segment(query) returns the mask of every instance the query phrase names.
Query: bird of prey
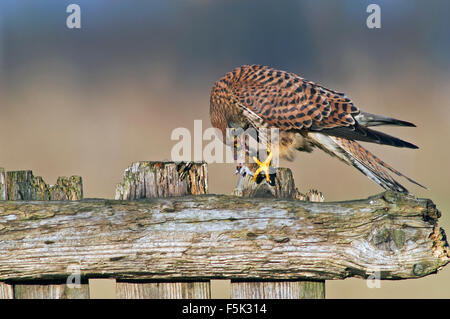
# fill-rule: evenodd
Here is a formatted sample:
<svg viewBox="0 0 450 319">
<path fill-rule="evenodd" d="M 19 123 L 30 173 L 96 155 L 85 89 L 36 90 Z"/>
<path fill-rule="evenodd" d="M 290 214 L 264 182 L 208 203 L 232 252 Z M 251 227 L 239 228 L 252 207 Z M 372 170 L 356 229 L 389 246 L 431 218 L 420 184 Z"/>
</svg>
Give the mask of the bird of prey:
<svg viewBox="0 0 450 319">
<path fill-rule="evenodd" d="M 311 152 L 314 148 L 318 148 L 348 164 L 356 168 L 383 188 L 403 193 L 408 193 L 407 189 L 396 181 L 390 173 L 398 175 L 419 186 L 424 187 L 387 164 L 360 145 L 357 141 L 369 142 L 392 146 L 416 149 L 415 145 L 395 137 L 370 128 L 378 125 L 415 126 L 411 123 L 384 116 L 375 115 L 361 110 L 343 93 L 332 90 L 292 73 L 258 65 L 245 65 L 233 69 L 213 85 L 210 98 L 210 116 L 211 124 L 222 132 L 222 136 L 226 136 L 227 128 L 253 128 L 259 131 L 263 128 L 279 128 L 279 156 L 292 161 L 295 151 Z M 260 168 L 253 174 L 255 180 L 262 171 L 268 180 L 271 155 L 269 148 L 269 156 L 262 162 L 255 158 Z"/>
</svg>

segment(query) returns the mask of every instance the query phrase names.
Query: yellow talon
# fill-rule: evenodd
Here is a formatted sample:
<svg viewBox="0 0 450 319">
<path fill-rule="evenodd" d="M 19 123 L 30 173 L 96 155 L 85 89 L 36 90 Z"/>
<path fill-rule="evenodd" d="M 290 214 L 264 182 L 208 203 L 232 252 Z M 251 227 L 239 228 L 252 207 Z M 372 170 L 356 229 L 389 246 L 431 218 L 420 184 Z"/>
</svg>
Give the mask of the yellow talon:
<svg viewBox="0 0 450 319">
<path fill-rule="evenodd" d="M 269 170 L 272 157 L 272 154 L 270 150 L 267 150 L 268 154 L 267 158 L 262 163 L 257 157 L 253 157 L 253 160 L 257 163 L 259 167 L 258 168 L 255 172 L 253 176 L 253 179 L 255 183 L 256 181 L 258 176 L 261 172 L 262 171 L 265 173 L 266 181 L 270 183 L 270 179 Z"/>
</svg>

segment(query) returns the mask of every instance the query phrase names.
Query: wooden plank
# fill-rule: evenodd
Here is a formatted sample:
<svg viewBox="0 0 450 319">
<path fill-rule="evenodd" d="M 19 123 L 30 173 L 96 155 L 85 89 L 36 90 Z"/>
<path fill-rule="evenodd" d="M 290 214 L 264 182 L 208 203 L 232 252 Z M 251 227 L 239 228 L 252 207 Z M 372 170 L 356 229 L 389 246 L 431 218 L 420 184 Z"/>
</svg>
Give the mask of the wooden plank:
<svg viewBox="0 0 450 319">
<path fill-rule="evenodd" d="M 0 282 L 0 299 L 13 299 L 14 294 L 13 291 L 13 286 L 5 283 Z"/>
<path fill-rule="evenodd" d="M 207 163 L 196 163 L 190 162 L 186 163 L 162 162 L 151 162 L 143 161 L 133 163 L 125 171 L 123 175 L 123 182 L 117 185 L 115 199 L 120 200 L 133 200 L 145 198 L 167 197 L 176 196 L 206 194 L 208 189 L 207 178 Z"/>
<path fill-rule="evenodd" d="M 324 299 L 325 297 L 325 281 L 300 281 L 299 284 L 299 292 L 300 290 L 298 297 L 300 299 Z"/>
<path fill-rule="evenodd" d="M 234 299 L 321 299 L 325 297 L 325 285 L 324 281 L 281 281 L 279 282 L 232 282 L 231 287 L 231 298 Z"/>
<path fill-rule="evenodd" d="M 88 285 L 82 284 L 80 288 L 69 288 L 64 284 L 54 285 L 50 284 L 46 285 L 34 284 L 15 284 L 14 287 L 14 298 L 17 299 L 89 299 L 89 292 Z"/>
<path fill-rule="evenodd" d="M 438 225 L 439 212 L 430 200 L 418 199 L 388 192 L 367 199 L 345 202 L 325 203 L 215 195 L 177 197 L 139 201 L 96 200 L 53 202 L 22 202 L 0 201 L 0 281 L 67 278 L 67 266 L 79 263 L 84 276 L 90 277 L 100 274 L 122 280 L 207 280 L 217 278 L 219 273 L 222 279 L 241 280 L 325 280 L 352 277 L 367 278 L 372 276 L 374 268 L 380 269 L 380 279 L 418 278 L 436 272 L 449 262 L 449 250 L 444 231 Z"/>
<path fill-rule="evenodd" d="M 89 295 L 90 299 L 116 299 L 117 296 L 116 281 L 115 279 L 107 278 L 99 278 L 101 279 L 89 278 Z"/>
<path fill-rule="evenodd" d="M 210 287 L 209 282 L 170 282 L 148 283 L 140 283 L 118 282 L 117 285 L 117 298 L 124 299 L 210 299 Z"/>
<path fill-rule="evenodd" d="M 2 168 L 0 168 L 0 200 L 7 200 L 7 186 L 6 173 L 4 169 Z"/>
</svg>

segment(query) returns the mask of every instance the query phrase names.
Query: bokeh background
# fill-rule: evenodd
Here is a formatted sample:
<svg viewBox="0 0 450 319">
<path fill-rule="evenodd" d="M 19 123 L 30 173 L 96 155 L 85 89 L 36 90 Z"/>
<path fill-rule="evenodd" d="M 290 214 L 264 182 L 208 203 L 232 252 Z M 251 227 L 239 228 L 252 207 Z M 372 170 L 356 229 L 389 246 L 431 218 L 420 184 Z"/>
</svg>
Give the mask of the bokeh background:
<svg viewBox="0 0 450 319">
<path fill-rule="evenodd" d="M 169 159 L 172 146 L 170 135 L 174 127 L 192 128 L 194 119 L 203 119 L 203 129 L 209 127 L 209 94 L 213 83 L 229 70 L 243 64 L 262 64 L 296 73 L 308 79 L 346 93 L 365 111 L 397 117 L 417 124 L 417 128 L 391 128 L 384 130 L 420 145 L 420 151 L 367 145 L 369 149 L 392 165 L 429 188 L 425 190 L 404 182 L 417 196 L 431 198 L 442 212 L 441 225 L 450 233 L 449 161 L 450 123 L 450 2 L 445 0 L 344 1 L 190 0 L 153 1 L 87 0 L 66 1 L 2 0 L 0 4 L 0 165 L 8 170 L 31 169 L 51 184 L 61 175 L 83 175 L 85 196 L 113 198 L 116 183 L 120 182 L 123 169 L 133 161 Z M 292 167 L 297 185 L 304 191 L 313 188 L 321 190 L 328 201 L 362 198 L 382 191 L 379 187 L 357 171 L 319 151 L 309 154 L 299 154 L 295 162 L 281 164 Z M 450 266 L 436 274 L 422 279 L 403 281 L 383 281 L 380 288 L 369 289 L 364 280 L 327 281 L 326 293 L 328 298 L 450 298 Z M 211 193 L 230 193 L 237 182 L 232 164 L 211 164 L 209 180 Z M 67 29 L 66 24 L 66 6 L 74 2 L 81 6 L 81 29 Z M 368 29 L 366 8 L 371 2 L 381 5 L 382 29 Z"/>
</svg>

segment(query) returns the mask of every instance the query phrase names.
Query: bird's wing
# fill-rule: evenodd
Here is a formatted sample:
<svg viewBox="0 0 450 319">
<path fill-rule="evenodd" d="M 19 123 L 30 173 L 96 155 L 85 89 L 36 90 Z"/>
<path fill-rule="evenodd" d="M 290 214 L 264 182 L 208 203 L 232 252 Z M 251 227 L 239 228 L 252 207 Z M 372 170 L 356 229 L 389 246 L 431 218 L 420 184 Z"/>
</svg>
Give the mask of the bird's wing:
<svg viewBox="0 0 450 319">
<path fill-rule="evenodd" d="M 233 95 L 239 104 L 257 115 L 267 124 L 284 130 L 297 129 L 319 129 L 349 126 L 355 124 L 354 115 L 359 114 L 359 110 L 345 94 L 332 91 L 289 72 L 275 70 L 267 67 L 254 66 L 248 73 L 242 76 L 240 80 L 233 83 L 232 88 Z"/>
<path fill-rule="evenodd" d="M 320 85 L 302 78 L 292 73 L 276 70 L 261 66 L 249 66 L 246 73 L 241 75 L 240 79 L 231 84 L 232 97 L 235 103 L 244 110 L 244 115 L 256 126 L 276 127 L 282 130 L 295 130 L 320 131 L 325 134 L 344 138 L 401 147 L 417 148 L 417 146 L 387 134 L 370 129 L 358 123 L 355 119 L 361 112 L 345 94 L 328 89 Z"/>
</svg>

